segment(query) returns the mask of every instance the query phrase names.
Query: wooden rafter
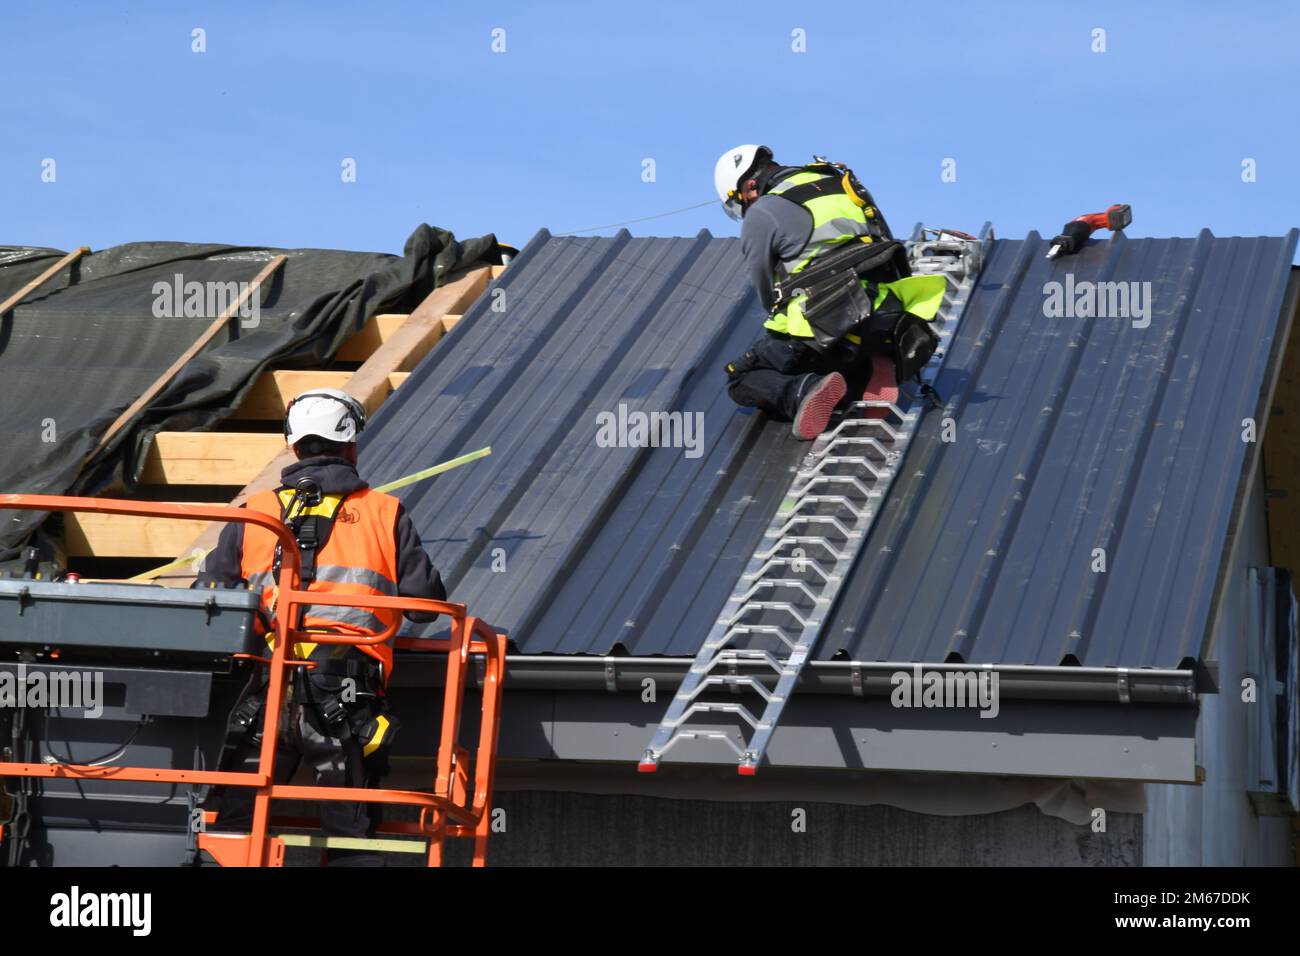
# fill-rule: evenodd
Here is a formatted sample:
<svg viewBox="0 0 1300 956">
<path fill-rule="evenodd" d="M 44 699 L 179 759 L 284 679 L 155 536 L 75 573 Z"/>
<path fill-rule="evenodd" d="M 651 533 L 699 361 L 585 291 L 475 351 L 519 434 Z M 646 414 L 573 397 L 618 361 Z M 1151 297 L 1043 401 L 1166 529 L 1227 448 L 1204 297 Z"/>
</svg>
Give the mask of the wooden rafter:
<svg viewBox="0 0 1300 956">
<path fill-rule="evenodd" d="M 91 251 L 89 247 L 83 246 L 67 254 L 13 294 L 0 303 L 0 318 L 5 315 L 25 298 L 64 268 L 72 264 Z"/>
<path fill-rule="evenodd" d="M 434 291 L 409 315 L 384 314 L 372 317 L 337 353 L 336 359 L 363 362 L 355 372 L 316 370 L 269 370 L 262 375 L 233 414 L 232 421 L 279 421 L 289 400 L 305 388 L 338 387 L 359 399 L 371 414 L 409 377 L 411 371 L 505 267 L 480 268 Z M 293 457 L 277 432 L 160 432 L 152 442 L 140 480 L 146 485 L 181 488 L 199 486 L 234 486 L 243 488 L 233 500 L 237 505 L 262 487 L 274 487 L 285 464 Z M 169 522 L 108 515 L 70 517 L 64 544 L 70 557 L 135 557 L 161 561 L 213 546 L 220 528 L 199 522 Z M 180 570 L 159 579 L 163 584 L 187 584 L 193 571 Z"/>
<path fill-rule="evenodd" d="M 86 513 L 69 513 L 65 518 L 65 551 L 71 557 L 131 557 L 167 560 L 177 555 L 205 529 L 207 522 L 197 521 Z"/>
<path fill-rule="evenodd" d="M 400 327 L 392 331 L 342 388 L 364 405 L 368 414 L 374 412 L 402 379 L 395 381 L 394 376 L 405 376 L 447 332 L 449 317 L 454 323 L 484 291 L 493 275 L 489 268 L 480 268 L 435 290 L 417 307 Z M 207 450 L 220 455 L 222 461 L 234 460 L 224 449 L 233 441 L 249 439 L 263 444 L 248 448 L 244 467 L 255 468 L 262 465 L 233 500 L 232 504 L 241 505 L 253 493 L 278 486 L 281 470 L 294 459 L 292 451 L 284 447 L 280 434 L 223 433 L 160 433 L 155 440 L 169 441 L 182 436 L 198 436 L 214 442 Z M 221 529 L 215 525 L 209 527 L 186 547 L 178 548 L 175 554 L 187 554 L 213 547 Z M 184 570 L 159 579 L 160 583 L 182 585 L 193 579 L 193 571 Z M 213 459 L 207 458 L 201 471 L 211 484 Z M 279 452 L 268 455 L 261 453 L 273 445 Z"/>
<path fill-rule="evenodd" d="M 225 326 L 251 296 L 259 292 L 262 283 L 271 277 L 286 261 L 286 255 L 277 255 L 262 269 L 254 279 L 240 294 L 178 358 L 133 402 L 116 418 L 101 437 L 89 457 L 93 457 L 124 427 L 164 389 L 188 362 L 192 360 Z"/>
<path fill-rule="evenodd" d="M 379 314 L 371 317 L 361 329 L 344 342 L 334 357 L 340 361 L 352 361 L 363 362 L 390 338 L 407 321 L 408 315 L 402 314 Z"/>
</svg>

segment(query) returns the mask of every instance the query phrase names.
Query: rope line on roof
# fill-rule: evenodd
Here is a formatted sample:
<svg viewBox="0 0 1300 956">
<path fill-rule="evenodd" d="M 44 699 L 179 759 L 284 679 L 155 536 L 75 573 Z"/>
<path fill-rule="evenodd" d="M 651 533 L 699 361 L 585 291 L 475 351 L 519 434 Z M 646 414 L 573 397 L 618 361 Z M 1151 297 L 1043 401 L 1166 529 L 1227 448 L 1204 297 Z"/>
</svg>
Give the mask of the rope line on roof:
<svg viewBox="0 0 1300 956">
<path fill-rule="evenodd" d="M 629 268 L 639 270 L 643 273 L 675 282 L 678 287 L 695 291 L 719 298 L 728 298 L 734 301 L 739 301 L 754 293 L 752 286 L 746 281 L 740 285 L 736 291 L 729 295 L 722 290 L 711 288 L 679 278 L 676 267 L 666 270 L 648 266 L 641 262 L 626 258 L 620 252 L 612 261 Z M 562 242 L 575 236 L 552 234 L 550 241 Z M 726 237 L 712 237 L 717 239 Z"/>
<path fill-rule="evenodd" d="M 556 233 L 556 235 L 569 235 L 619 227 L 674 215 L 717 203 L 715 198 L 710 200 L 670 211 L 641 217 L 621 222 L 569 230 Z"/>
</svg>

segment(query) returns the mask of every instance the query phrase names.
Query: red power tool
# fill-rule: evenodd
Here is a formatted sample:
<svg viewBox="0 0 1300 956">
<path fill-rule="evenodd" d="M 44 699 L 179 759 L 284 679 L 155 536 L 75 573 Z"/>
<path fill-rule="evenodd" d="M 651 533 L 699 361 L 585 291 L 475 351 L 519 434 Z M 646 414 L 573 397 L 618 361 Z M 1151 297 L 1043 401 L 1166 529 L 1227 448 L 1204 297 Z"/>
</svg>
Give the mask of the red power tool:
<svg viewBox="0 0 1300 956">
<path fill-rule="evenodd" d="M 1047 258 L 1054 259 L 1060 255 L 1076 253 L 1081 248 L 1093 232 L 1099 229 L 1120 230 L 1132 223 L 1132 208 L 1127 204 L 1113 204 L 1105 211 L 1081 216 L 1067 223 L 1064 227 L 1061 234 L 1053 239 Z"/>
</svg>

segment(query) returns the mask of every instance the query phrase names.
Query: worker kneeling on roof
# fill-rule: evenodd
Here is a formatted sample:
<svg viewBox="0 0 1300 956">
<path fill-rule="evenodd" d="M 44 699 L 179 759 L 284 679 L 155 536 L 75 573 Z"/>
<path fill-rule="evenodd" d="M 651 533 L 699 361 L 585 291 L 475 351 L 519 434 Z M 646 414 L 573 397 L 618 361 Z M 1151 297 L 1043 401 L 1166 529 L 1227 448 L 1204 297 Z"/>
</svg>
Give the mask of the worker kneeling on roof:
<svg viewBox="0 0 1300 956">
<path fill-rule="evenodd" d="M 916 376 L 935 350 L 939 338 L 929 326 L 942 301 L 947 282 L 942 275 L 911 277 L 905 248 L 893 238 L 871 195 L 849 169 L 817 157 L 807 166 L 779 166 L 768 147 L 749 144 L 727 151 L 715 165 L 715 186 L 728 216 L 742 221 L 741 244 L 749 276 L 768 315 L 764 334 L 745 355 L 727 365 L 729 395 L 740 405 L 759 408 L 775 419 L 792 422 L 796 437 L 811 440 L 827 428 L 836 407 L 859 400 L 897 402 L 899 382 Z M 865 412 L 882 418 L 888 410 L 878 406 Z"/>
<path fill-rule="evenodd" d="M 315 389 L 299 395 L 288 405 L 284 433 L 298 460 L 282 471 L 280 488 L 252 495 L 245 506 L 285 521 L 299 542 L 303 586 L 314 592 L 363 597 L 384 595 L 446 600 L 446 590 L 401 502 L 394 496 L 370 489 L 357 473 L 357 437 L 366 419 L 361 403 L 338 389 Z M 301 760 L 314 770 L 318 786 L 375 787 L 387 768 L 387 754 L 396 729 L 396 719 L 386 711 L 384 689 L 394 661 L 391 643 L 374 645 L 297 643 L 294 656 L 315 662 L 315 668 L 295 667 L 276 776 L 287 780 Z M 269 623 L 276 615 L 276 589 L 281 557 L 277 538 L 269 531 L 244 523 L 228 523 L 194 583 L 196 587 L 249 585 L 262 588 L 262 610 Z M 353 606 L 311 605 L 303 609 L 299 629 L 362 635 L 380 633 L 395 623 L 400 611 Z M 228 760 L 229 770 L 256 771 L 266 686 L 262 671 L 235 710 Z M 379 805 L 325 801 L 320 804 L 321 827 L 327 836 L 372 838 L 379 821 Z M 243 831 L 251 819 L 252 791 L 233 787 L 224 796 L 218 827 Z M 330 849 L 332 865 L 382 865 L 377 852 Z M 437 614 L 407 613 L 410 620 L 431 621 Z"/>
</svg>

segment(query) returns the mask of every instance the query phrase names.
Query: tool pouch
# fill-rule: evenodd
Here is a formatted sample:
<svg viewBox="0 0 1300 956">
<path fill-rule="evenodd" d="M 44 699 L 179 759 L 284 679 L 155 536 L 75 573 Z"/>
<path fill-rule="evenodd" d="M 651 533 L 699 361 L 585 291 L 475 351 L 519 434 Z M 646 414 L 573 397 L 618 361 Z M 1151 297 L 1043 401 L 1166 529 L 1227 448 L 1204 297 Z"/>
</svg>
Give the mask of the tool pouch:
<svg viewBox="0 0 1300 956">
<path fill-rule="evenodd" d="M 938 347 L 940 339 L 928 321 L 906 310 L 897 296 L 891 290 L 863 326 L 860 334 L 861 348 L 871 353 L 884 353 L 894 361 L 897 382 L 902 383 L 915 377 L 928 362 Z"/>
<path fill-rule="evenodd" d="M 932 357 L 941 340 L 928 321 L 905 311 L 897 323 L 893 336 L 893 354 L 896 371 L 896 380 L 901 383 L 909 380 L 918 375 Z"/>
<path fill-rule="evenodd" d="M 389 771 L 389 758 L 394 740 L 400 727 L 400 721 L 393 715 L 385 711 L 374 714 L 359 715 L 352 728 L 353 735 L 360 745 L 368 776 L 386 776 Z"/>
<path fill-rule="evenodd" d="M 825 351 L 845 339 L 849 334 L 857 332 L 872 314 L 871 300 L 855 273 L 850 272 L 832 281 L 831 285 L 809 293 L 805 302 L 803 314 L 814 334 L 812 346 L 820 351 Z"/>
<path fill-rule="evenodd" d="M 813 331 L 813 347 L 824 352 L 854 333 L 872 316 L 877 282 L 886 282 L 910 275 L 910 269 L 905 248 L 901 243 L 892 240 L 872 243 L 850 242 L 819 257 L 802 272 L 777 284 L 778 310 L 787 300 L 804 295 L 803 316 Z"/>
</svg>

